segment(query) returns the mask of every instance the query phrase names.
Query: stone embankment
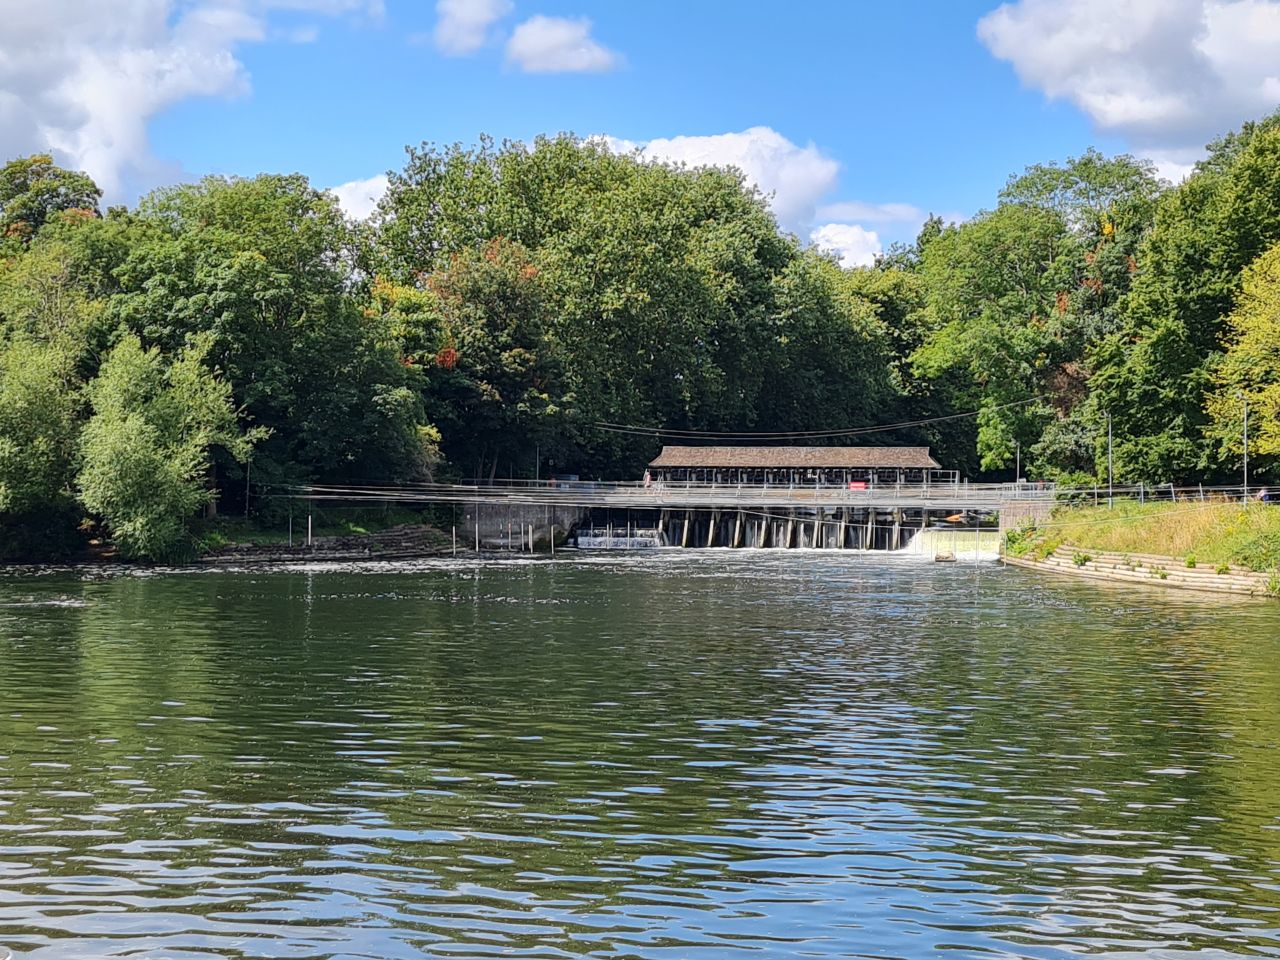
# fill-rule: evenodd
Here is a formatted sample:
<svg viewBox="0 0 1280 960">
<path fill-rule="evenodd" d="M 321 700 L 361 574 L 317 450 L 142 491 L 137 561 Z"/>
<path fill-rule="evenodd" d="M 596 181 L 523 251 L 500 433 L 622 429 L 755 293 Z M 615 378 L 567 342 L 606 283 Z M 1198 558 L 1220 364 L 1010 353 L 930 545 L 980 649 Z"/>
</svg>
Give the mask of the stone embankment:
<svg viewBox="0 0 1280 960">
<path fill-rule="evenodd" d="M 292 547 L 284 544 L 251 545 L 247 544 L 232 544 L 218 548 L 202 557 L 199 562 L 206 564 L 228 564 L 315 561 L 389 560 L 421 558 L 449 554 L 453 550 L 448 536 L 429 526 L 406 524 L 374 533 L 337 536 L 315 537 L 311 546 L 296 541 Z"/>
<path fill-rule="evenodd" d="M 1008 564 L 1079 577 L 1119 582 L 1255 596 L 1276 596 L 1280 591 L 1280 578 L 1277 574 L 1256 572 L 1238 566 L 1188 565 L 1186 559 L 1151 555 L 1110 553 L 1086 550 L 1063 544 L 1043 560 L 1006 556 L 1002 559 Z"/>
</svg>

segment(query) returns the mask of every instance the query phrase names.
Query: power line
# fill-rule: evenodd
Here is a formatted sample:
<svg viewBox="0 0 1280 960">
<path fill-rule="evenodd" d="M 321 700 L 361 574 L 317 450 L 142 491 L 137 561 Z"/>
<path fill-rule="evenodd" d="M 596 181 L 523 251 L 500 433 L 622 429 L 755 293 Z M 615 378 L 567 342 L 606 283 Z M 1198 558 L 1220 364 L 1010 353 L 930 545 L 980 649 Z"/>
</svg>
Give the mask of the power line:
<svg viewBox="0 0 1280 960">
<path fill-rule="evenodd" d="M 622 424 L 600 421 L 592 424 L 598 429 L 613 433 L 679 439 L 724 439 L 747 438 L 760 440 L 819 439 L 867 435 L 979 416 L 983 413 L 1028 405 L 1048 398 L 1044 395 L 979 410 L 878 426 L 828 430 L 802 431 L 704 431 Z"/>
</svg>

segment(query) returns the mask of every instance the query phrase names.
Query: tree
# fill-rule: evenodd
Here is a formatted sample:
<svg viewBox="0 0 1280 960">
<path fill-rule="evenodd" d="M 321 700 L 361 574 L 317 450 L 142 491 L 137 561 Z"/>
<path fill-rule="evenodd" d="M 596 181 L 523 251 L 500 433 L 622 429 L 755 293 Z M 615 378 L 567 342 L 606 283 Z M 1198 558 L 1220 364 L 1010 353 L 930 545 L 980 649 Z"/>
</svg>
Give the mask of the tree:
<svg viewBox="0 0 1280 960">
<path fill-rule="evenodd" d="M 1125 156 L 1108 158 L 1092 150 L 1063 164 L 1034 165 L 1008 181 L 996 209 L 931 238 L 920 253 L 920 269 L 928 292 L 924 323 L 931 330 L 913 355 L 915 373 L 934 381 L 949 379 L 950 405 L 979 409 L 976 440 L 983 468 L 996 469 L 1011 466 L 1020 447 L 1032 474 L 1043 476 L 1095 471 L 1093 451 L 1101 417 L 1089 401 L 1095 347 L 1120 326 L 1119 311 L 1136 266 L 1134 254 L 1145 232 L 1162 187 L 1148 163 Z"/>
<path fill-rule="evenodd" d="M 1116 434 L 1115 455 L 1117 475 L 1129 481 L 1165 482 L 1201 476 L 1206 469 L 1223 475 L 1222 448 L 1211 441 L 1206 406 L 1225 331 L 1224 322 L 1238 293 L 1243 269 L 1280 238 L 1280 114 L 1219 140 L 1189 179 L 1160 199 L 1152 228 L 1136 256 L 1140 268 L 1122 307 L 1121 327 L 1100 345 L 1096 356 L 1095 405 L 1113 414 Z"/>
<path fill-rule="evenodd" d="M 540 447 L 550 453 L 560 443 L 571 398 L 566 391 L 560 359 L 548 335 L 549 316 L 537 268 L 521 244 L 495 239 L 479 250 L 468 250 L 453 257 L 449 266 L 432 274 L 427 286 L 434 299 L 426 328 L 417 337 L 431 345 L 418 358 L 426 366 L 427 402 L 435 422 L 445 428 L 445 453 L 459 466 L 475 464 L 476 476 L 495 473 L 501 460 L 522 466 L 531 462 Z"/>
<path fill-rule="evenodd" d="M 207 483 L 213 447 L 220 447 L 240 462 L 246 459 L 257 435 L 240 433 L 229 386 L 204 366 L 211 339 L 207 336 L 194 341 L 169 364 L 157 348 L 145 349 L 135 335 L 126 335 L 111 352 L 86 392 L 93 412 L 83 431 L 77 482 L 81 500 L 87 509 L 101 517 L 124 556 L 164 561 L 186 558 L 193 550 L 188 525 L 212 495 Z"/>
<path fill-rule="evenodd" d="M 222 371 L 245 427 L 259 428 L 265 438 L 255 447 L 253 471 L 264 487 L 320 479 L 406 480 L 421 476 L 428 453 L 414 371 L 405 366 L 382 319 L 362 312 L 354 296 L 355 238 L 331 195 L 312 188 L 303 176 L 262 176 L 250 179 L 207 178 L 200 183 L 162 190 L 142 199 L 133 229 L 137 239 L 112 275 L 119 286 L 106 302 L 109 317 L 167 354 L 176 353 L 191 335 L 209 333 L 208 363 Z M 234 461 L 219 454 L 218 473 L 240 486 L 241 471 Z"/>
<path fill-rule="evenodd" d="M 0 559 L 44 558 L 68 552 L 75 547 L 75 512 L 72 490 L 77 439 L 80 427 L 78 385 L 75 379 L 73 357 L 60 346 L 20 337 L 0 347 Z"/>
<path fill-rule="evenodd" d="M 533 353 L 556 360 L 565 385 L 558 395 L 574 399 L 560 431 L 563 458 L 585 472 L 635 475 L 655 450 L 653 440 L 600 430 L 598 422 L 715 430 L 786 429 L 797 424 L 862 423 L 882 411 L 888 377 L 883 330 L 865 299 L 844 292 L 833 265 L 821 266 L 780 233 L 764 199 L 736 171 L 678 167 L 613 153 L 602 143 L 564 136 L 496 147 L 486 139 L 474 150 L 431 147 L 411 150 L 404 170 L 392 175 L 364 261 L 386 289 L 427 291 L 428 280 L 498 243 L 518 245 L 537 274 L 536 288 L 545 313 L 545 343 Z M 427 390 L 438 422 L 463 422 L 461 394 L 449 401 Z M 521 429 L 508 422 L 501 442 L 491 433 L 493 448 L 523 449 L 528 442 Z M 396 312 L 402 321 L 411 298 L 398 293 Z M 442 382 L 433 370 L 427 382 Z"/>
<path fill-rule="evenodd" d="M 102 192 L 87 174 L 65 170 L 54 165 L 52 157 L 45 153 L 11 161 L 0 168 L 0 243 L 5 238 L 24 242 L 29 240 L 57 213 L 63 211 L 80 211 L 87 216 L 96 216 Z"/>
<path fill-rule="evenodd" d="M 1274 245 L 1245 271 L 1236 306 L 1227 319 L 1229 334 L 1227 350 L 1214 374 L 1214 391 L 1209 397 L 1207 411 L 1211 419 L 1208 432 L 1222 461 L 1238 461 L 1243 451 L 1243 401 L 1247 400 L 1250 408 L 1250 453 L 1259 457 L 1257 464 L 1262 469 L 1274 463 L 1280 452 L 1280 246 Z"/>
</svg>

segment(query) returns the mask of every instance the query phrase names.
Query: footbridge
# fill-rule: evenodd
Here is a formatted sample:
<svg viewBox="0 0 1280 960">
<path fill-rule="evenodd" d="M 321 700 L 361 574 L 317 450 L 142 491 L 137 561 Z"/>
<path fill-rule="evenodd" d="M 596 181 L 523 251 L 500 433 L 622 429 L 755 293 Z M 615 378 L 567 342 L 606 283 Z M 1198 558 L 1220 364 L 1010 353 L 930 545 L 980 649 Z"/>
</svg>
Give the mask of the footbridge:
<svg viewBox="0 0 1280 960">
<path fill-rule="evenodd" d="M 683 482 L 507 481 L 386 487 L 317 485 L 295 488 L 292 496 L 312 502 L 324 501 L 458 505 L 465 529 L 477 538 L 493 543 L 572 537 L 578 528 L 642 531 L 660 544 L 690 547 L 814 547 L 897 550 L 916 532 L 947 521 L 966 526 L 1007 526 L 1021 518 L 1046 516 L 1057 493 L 1051 484 L 980 484 L 964 482 L 825 485 L 762 485 Z"/>
</svg>

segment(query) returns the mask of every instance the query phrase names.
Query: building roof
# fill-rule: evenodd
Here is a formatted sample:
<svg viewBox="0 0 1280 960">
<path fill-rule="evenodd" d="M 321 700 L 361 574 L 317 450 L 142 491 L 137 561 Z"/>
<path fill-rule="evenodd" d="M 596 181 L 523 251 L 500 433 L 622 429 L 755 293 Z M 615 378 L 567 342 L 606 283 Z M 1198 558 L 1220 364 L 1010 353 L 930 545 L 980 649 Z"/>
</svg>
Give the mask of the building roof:
<svg viewBox="0 0 1280 960">
<path fill-rule="evenodd" d="M 664 446 L 660 454 L 649 465 L 655 468 L 691 468 L 864 469 L 873 468 L 932 469 L 940 466 L 930 455 L 928 447 L 889 446 L 871 447 L 838 446 L 816 447 L 788 446 Z"/>
</svg>

